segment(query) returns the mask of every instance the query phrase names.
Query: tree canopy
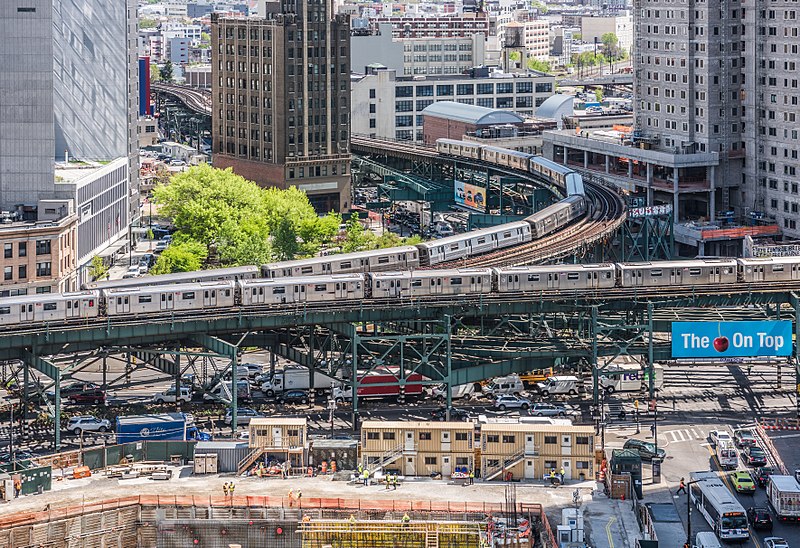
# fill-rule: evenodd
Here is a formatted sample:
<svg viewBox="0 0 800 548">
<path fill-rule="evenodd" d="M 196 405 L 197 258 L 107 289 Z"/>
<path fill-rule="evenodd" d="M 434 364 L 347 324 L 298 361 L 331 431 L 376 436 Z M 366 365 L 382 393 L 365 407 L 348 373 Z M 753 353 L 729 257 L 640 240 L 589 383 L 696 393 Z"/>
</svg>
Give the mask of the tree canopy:
<svg viewBox="0 0 800 548">
<path fill-rule="evenodd" d="M 389 231 L 384 231 L 381 235 L 377 235 L 373 232 L 366 229 L 360 221 L 357 213 L 354 213 L 347 222 L 344 233 L 340 239 L 340 248 L 343 253 L 381 249 L 406 245 L 412 245 L 422 241 L 421 237 L 415 236 L 403 238 Z"/>
<path fill-rule="evenodd" d="M 172 82 L 173 78 L 173 67 L 171 61 L 167 60 L 163 67 L 160 70 L 160 79 L 168 83 Z"/>
<path fill-rule="evenodd" d="M 618 56 L 618 37 L 613 32 L 609 32 L 602 35 L 601 39 L 606 57 L 614 59 Z"/>
<path fill-rule="evenodd" d="M 342 217 L 332 213 L 322 217 L 317 215 L 304 193 L 294 187 L 284 190 L 272 188 L 264 189 L 228 170 L 219 170 L 204 164 L 190 169 L 173 177 L 169 185 L 158 185 L 154 191 L 154 200 L 159 204 L 161 213 L 172 220 L 177 229 L 175 242 L 193 242 L 202 245 L 209 255 L 215 255 L 222 265 L 260 264 L 272 260 L 286 260 L 313 255 L 337 233 Z"/>
<path fill-rule="evenodd" d="M 528 69 L 545 73 L 549 73 L 551 70 L 551 66 L 548 62 L 532 58 L 528 60 Z"/>
<path fill-rule="evenodd" d="M 167 274 L 179 272 L 189 272 L 199 270 L 202 268 L 208 253 L 206 248 L 198 242 L 190 241 L 178 241 L 174 242 L 162 252 L 157 261 L 151 270 L 151 274 Z"/>
</svg>

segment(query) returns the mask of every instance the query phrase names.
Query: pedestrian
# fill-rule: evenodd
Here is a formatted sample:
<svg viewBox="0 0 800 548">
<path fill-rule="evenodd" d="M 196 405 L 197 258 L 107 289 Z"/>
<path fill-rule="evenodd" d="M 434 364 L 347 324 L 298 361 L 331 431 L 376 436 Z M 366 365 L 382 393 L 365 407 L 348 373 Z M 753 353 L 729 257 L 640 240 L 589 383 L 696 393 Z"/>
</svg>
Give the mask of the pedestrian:
<svg viewBox="0 0 800 548">
<path fill-rule="evenodd" d="M 223 489 L 224 497 L 227 497 L 228 495 L 229 489 L 228 482 L 225 482 L 223 486 Z"/>
<path fill-rule="evenodd" d="M 683 477 L 681 477 L 678 491 L 676 492 L 679 493 L 686 493 L 685 478 Z"/>
<path fill-rule="evenodd" d="M 469 475 L 469 485 L 474 485 L 474 471 L 471 469 L 470 468 Z"/>
<path fill-rule="evenodd" d="M 651 436 L 655 437 L 655 429 L 656 427 L 654 422 L 650 427 L 651 435 Z"/>
<path fill-rule="evenodd" d="M 21 481 L 19 478 L 15 478 L 14 481 L 14 486 L 15 498 L 19 497 L 21 493 L 22 485 Z"/>
<path fill-rule="evenodd" d="M 334 474 L 337 472 L 337 464 L 335 460 L 332 460 L 330 463 L 330 471 L 333 475 Z"/>
<path fill-rule="evenodd" d="M 292 489 L 291 488 L 288 492 L 287 496 L 289 504 L 289 508 L 293 506 L 294 498 L 294 493 Z"/>
<path fill-rule="evenodd" d="M 302 491 L 298 489 L 298 490 L 295 495 L 296 501 L 299 508 L 301 505 Z"/>
</svg>

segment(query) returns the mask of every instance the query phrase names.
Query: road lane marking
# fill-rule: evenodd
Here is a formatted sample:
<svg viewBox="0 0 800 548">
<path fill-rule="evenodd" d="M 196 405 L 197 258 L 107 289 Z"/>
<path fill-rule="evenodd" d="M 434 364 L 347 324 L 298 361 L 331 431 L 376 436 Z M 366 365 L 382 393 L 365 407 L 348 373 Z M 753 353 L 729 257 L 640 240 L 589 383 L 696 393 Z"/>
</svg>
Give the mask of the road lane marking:
<svg viewBox="0 0 800 548">
<path fill-rule="evenodd" d="M 614 544 L 611 531 L 611 525 L 617 521 L 617 517 L 611 517 L 607 525 L 606 526 L 607 537 L 609 544 L 610 548 L 614 548 Z"/>
</svg>

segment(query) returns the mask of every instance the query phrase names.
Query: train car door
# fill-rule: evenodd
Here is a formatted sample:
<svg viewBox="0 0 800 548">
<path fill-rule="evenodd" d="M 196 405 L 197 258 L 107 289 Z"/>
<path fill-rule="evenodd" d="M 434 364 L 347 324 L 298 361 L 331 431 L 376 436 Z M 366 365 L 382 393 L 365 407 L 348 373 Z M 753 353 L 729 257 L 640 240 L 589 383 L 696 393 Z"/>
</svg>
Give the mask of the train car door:
<svg viewBox="0 0 800 548">
<path fill-rule="evenodd" d="M 709 283 L 721 283 L 720 267 L 709 267 Z"/>
<path fill-rule="evenodd" d="M 305 302 L 306 298 L 306 286 L 302 284 L 294 285 L 294 302 Z"/>
<path fill-rule="evenodd" d="M 764 281 L 764 265 L 755 265 L 751 268 L 753 269 L 752 277 L 752 281 L 756 282 L 760 281 Z"/>
<path fill-rule="evenodd" d="M 559 287 L 559 273 L 555 272 L 551 272 L 553 273 L 548 273 L 548 280 L 547 285 L 548 289 L 555 289 Z"/>
<path fill-rule="evenodd" d="M 66 304 L 66 317 L 69 318 L 80 317 L 80 301 L 78 300 L 71 301 L 67 299 Z"/>
<path fill-rule="evenodd" d="M 130 305 L 129 296 L 125 295 L 127 296 L 116 297 L 116 313 L 130 313 Z"/>
<path fill-rule="evenodd" d="M 347 282 L 335 282 L 335 294 L 337 299 L 345 299 L 348 297 L 347 292 Z"/>
<path fill-rule="evenodd" d="M 160 297 L 161 310 L 174 310 L 174 297 L 173 293 L 169 292 L 170 293 L 162 293 Z M 208 293 L 208 291 L 205 292 Z"/>
<path fill-rule="evenodd" d="M 512 275 L 508 275 L 507 277 L 508 285 L 507 283 L 508 290 L 520 290 L 519 274 L 514 274 Z"/>
<path fill-rule="evenodd" d="M 601 273 L 597 271 L 588 271 L 587 274 L 587 285 L 590 287 L 595 289 L 599 287 L 599 281 Z"/>
<path fill-rule="evenodd" d="M 441 294 L 443 290 L 442 277 L 430 278 L 431 286 L 431 294 Z"/>
<path fill-rule="evenodd" d="M 204 307 L 213 307 L 217 305 L 217 293 L 215 289 L 209 290 L 204 290 L 203 297 L 203 303 Z"/>
<path fill-rule="evenodd" d="M 482 287 L 482 283 L 481 276 L 480 275 L 476 276 L 470 276 L 470 289 L 471 293 L 481 292 Z"/>
<path fill-rule="evenodd" d="M 34 321 L 34 304 L 24 304 L 20 306 L 20 321 Z"/>
</svg>

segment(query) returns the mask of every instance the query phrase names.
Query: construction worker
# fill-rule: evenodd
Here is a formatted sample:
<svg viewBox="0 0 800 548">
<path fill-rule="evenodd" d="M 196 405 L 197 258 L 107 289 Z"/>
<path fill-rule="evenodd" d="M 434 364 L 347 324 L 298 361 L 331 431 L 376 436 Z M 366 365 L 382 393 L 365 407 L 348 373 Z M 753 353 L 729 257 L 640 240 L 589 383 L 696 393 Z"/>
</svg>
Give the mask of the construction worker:
<svg viewBox="0 0 800 548">
<path fill-rule="evenodd" d="M 392 477 L 391 475 L 387 475 L 385 479 L 385 490 L 389 490 L 392 483 Z"/>
<path fill-rule="evenodd" d="M 357 521 L 354 515 L 352 514 L 351 514 L 348 520 L 352 528 L 353 527 L 354 527 Z"/>
<path fill-rule="evenodd" d="M 229 496 L 228 495 L 229 488 L 228 486 L 228 482 L 225 482 L 223 486 L 223 492 L 225 497 Z"/>
<path fill-rule="evenodd" d="M 294 493 L 292 489 L 291 488 L 288 492 L 287 496 L 289 504 L 289 508 L 293 506 L 294 498 Z"/>
<path fill-rule="evenodd" d="M 362 479 L 363 477 L 363 483 L 365 487 L 368 486 L 369 480 L 369 473 L 367 469 L 363 470 L 363 474 Z"/>
<path fill-rule="evenodd" d="M 326 474 L 328 469 L 328 465 L 327 461 L 323 460 L 321 464 L 321 474 Z"/>
<path fill-rule="evenodd" d="M 407 512 L 405 512 L 401 520 L 404 526 L 407 527 L 410 522 L 411 519 Z"/>
<path fill-rule="evenodd" d="M 301 506 L 302 491 L 298 489 L 298 490 L 295 495 L 296 500 L 299 508 L 300 505 Z"/>
<path fill-rule="evenodd" d="M 310 515 L 309 514 L 305 514 L 302 519 L 302 523 L 306 524 L 310 523 L 311 519 Z"/>
<path fill-rule="evenodd" d="M 561 483 L 564 483 L 565 477 L 565 470 L 562 465 L 562 467 L 560 469 Z"/>
<path fill-rule="evenodd" d="M 360 464 L 359 464 L 357 469 L 359 477 L 363 477 L 363 473 L 364 469 L 362 465 Z"/>
<path fill-rule="evenodd" d="M 393 480 L 392 482 L 393 484 L 393 490 L 396 490 L 398 486 L 399 482 L 399 479 L 396 473 L 392 476 Z"/>
<path fill-rule="evenodd" d="M 235 484 L 232 482 L 231 482 L 228 489 L 229 489 L 229 493 L 231 497 L 233 497 L 235 488 Z"/>
<path fill-rule="evenodd" d="M 335 460 L 332 460 L 330 464 L 330 472 L 333 474 L 335 474 L 337 470 L 337 464 Z"/>
<path fill-rule="evenodd" d="M 469 480 L 468 484 L 470 485 L 474 485 L 474 472 L 471 468 L 470 470 L 469 473 Z"/>
</svg>

